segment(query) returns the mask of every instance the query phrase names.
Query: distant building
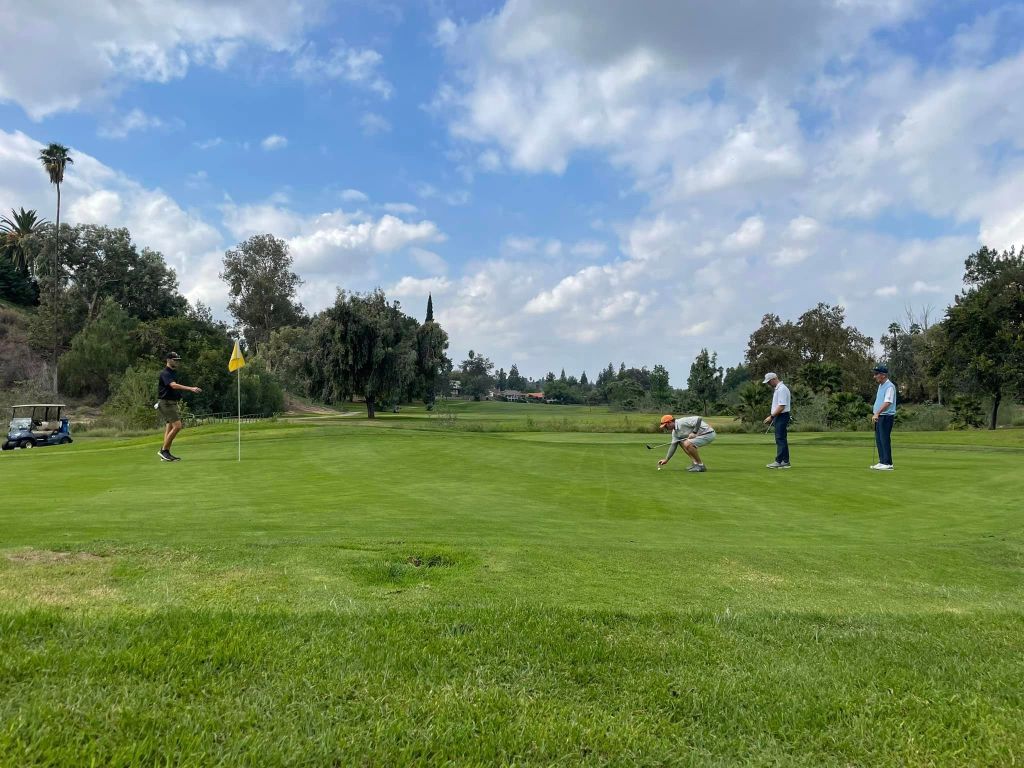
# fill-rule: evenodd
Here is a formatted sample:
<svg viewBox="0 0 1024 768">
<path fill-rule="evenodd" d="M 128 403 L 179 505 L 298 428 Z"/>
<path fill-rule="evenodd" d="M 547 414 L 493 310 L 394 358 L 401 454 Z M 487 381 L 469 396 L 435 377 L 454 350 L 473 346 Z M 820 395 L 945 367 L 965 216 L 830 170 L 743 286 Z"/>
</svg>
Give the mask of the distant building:
<svg viewBox="0 0 1024 768">
<path fill-rule="evenodd" d="M 514 390 L 505 390 L 493 389 L 488 391 L 486 398 L 487 400 L 513 402 L 526 402 L 526 397 L 524 393 Z"/>
<path fill-rule="evenodd" d="M 450 383 L 452 396 L 457 397 L 461 396 L 461 381 L 455 380 L 451 380 Z"/>
</svg>

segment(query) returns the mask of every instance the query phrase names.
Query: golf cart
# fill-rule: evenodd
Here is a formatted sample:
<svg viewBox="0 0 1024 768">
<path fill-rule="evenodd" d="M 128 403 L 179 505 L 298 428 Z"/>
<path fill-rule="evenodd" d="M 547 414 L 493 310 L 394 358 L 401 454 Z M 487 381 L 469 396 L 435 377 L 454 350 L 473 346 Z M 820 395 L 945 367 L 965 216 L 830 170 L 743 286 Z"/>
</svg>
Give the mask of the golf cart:
<svg viewBox="0 0 1024 768">
<path fill-rule="evenodd" d="M 69 419 L 62 416 L 64 404 L 29 404 L 12 406 L 10 423 L 7 437 L 2 446 L 2 450 L 8 450 L 70 444 L 72 440 L 70 433 Z"/>
</svg>

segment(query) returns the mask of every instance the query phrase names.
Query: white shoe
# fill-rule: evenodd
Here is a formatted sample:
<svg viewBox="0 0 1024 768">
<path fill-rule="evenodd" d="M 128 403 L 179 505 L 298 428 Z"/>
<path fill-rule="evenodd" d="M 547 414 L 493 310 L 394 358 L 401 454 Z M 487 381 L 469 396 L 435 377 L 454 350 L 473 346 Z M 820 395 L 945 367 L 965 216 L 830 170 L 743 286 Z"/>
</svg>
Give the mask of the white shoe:
<svg viewBox="0 0 1024 768">
<path fill-rule="evenodd" d="M 880 464 L 877 468 L 878 470 L 883 471 L 894 471 L 894 467 L 895 466 L 891 465 Z"/>
<path fill-rule="evenodd" d="M 874 470 L 878 470 L 882 468 L 884 466 L 879 463 L 870 466 L 869 469 Z"/>
</svg>

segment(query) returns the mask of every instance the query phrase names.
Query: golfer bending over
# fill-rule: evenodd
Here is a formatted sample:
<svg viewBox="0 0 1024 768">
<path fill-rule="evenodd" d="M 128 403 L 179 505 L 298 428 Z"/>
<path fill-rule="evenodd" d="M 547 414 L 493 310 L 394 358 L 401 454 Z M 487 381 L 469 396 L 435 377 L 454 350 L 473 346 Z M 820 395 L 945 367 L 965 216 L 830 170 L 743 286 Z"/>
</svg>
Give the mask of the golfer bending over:
<svg viewBox="0 0 1024 768">
<path fill-rule="evenodd" d="M 698 450 L 715 440 L 716 434 L 713 427 L 699 416 L 690 416 L 676 419 L 671 415 L 664 415 L 661 419 L 659 427 L 661 431 L 672 430 L 672 441 L 668 449 L 666 457 L 658 462 L 659 467 L 665 465 L 673 456 L 678 445 L 682 445 L 683 449 L 692 459 L 692 466 L 686 471 L 693 472 L 703 472 L 707 471 L 700 457 Z"/>
</svg>

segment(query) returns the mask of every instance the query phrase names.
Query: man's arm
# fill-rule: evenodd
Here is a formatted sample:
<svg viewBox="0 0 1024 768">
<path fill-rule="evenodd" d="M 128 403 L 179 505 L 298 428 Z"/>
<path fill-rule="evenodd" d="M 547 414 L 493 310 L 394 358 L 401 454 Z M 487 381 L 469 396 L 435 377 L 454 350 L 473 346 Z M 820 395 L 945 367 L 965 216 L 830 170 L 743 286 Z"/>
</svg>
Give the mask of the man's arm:
<svg viewBox="0 0 1024 768">
<path fill-rule="evenodd" d="M 180 384 L 176 382 L 171 382 L 170 387 L 172 389 L 186 391 L 193 393 L 201 393 L 201 388 L 197 387 L 191 387 Z"/>
</svg>

